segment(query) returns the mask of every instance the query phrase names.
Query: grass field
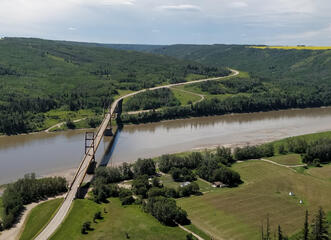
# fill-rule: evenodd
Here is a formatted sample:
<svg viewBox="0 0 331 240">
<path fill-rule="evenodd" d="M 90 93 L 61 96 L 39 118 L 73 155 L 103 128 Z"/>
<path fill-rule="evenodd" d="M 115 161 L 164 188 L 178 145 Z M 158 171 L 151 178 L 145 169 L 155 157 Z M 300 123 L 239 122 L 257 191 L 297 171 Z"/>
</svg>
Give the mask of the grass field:
<svg viewBox="0 0 331 240">
<path fill-rule="evenodd" d="M 250 48 L 265 49 L 275 49 L 292 50 L 331 50 L 331 47 L 329 46 L 296 46 L 253 46 Z"/>
<path fill-rule="evenodd" d="M 185 240 L 187 233 L 178 227 L 168 227 L 161 224 L 153 217 L 146 213 L 144 213 L 138 205 L 134 205 L 123 207 L 118 199 L 111 198 L 109 203 L 99 205 L 89 200 L 75 200 L 74 204 L 69 216 L 66 219 L 64 223 L 51 239 L 54 240 L 64 240 L 68 239 L 72 240 L 81 239 L 107 239 L 118 240 L 126 239 L 126 232 L 132 240 L 137 239 L 152 240 L 156 239 L 160 240 L 177 239 L 181 239 Z M 90 231 L 85 235 L 81 234 L 81 225 L 86 221 L 93 221 L 94 212 L 101 211 L 104 218 L 96 223 L 92 223 L 92 227 L 94 230 Z M 196 232 L 200 233 L 202 232 L 190 224 L 188 227 Z M 104 213 L 104 208 L 106 209 L 107 213 Z"/>
<path fill-rule="evenodd" d="M 190 101 L 191 102 L 193 103 L 200 100 L 201 98 L 200 96 L 187 92 L 182 91 L 175 88 L 171 88 L 171 90 L 176 98 L 180 101 L 181 105 L 188 105 Z"/>
<path fill-rule="evenodd" d="M 217 191 L 212 191 L 207 193 L 202 196 L 195 196 L 178 200 L 178 204 L 186 210 L 193 223 L 205 232 L 211 235 L 216 239 L 236 239 L 241 240 L 258 239 L 260 234 L 261 223 L 269 213 L 272 229 L 276 230 L 277 225 L 280 223 L 285 233 L 292 235 L 302 228 L 304 217 L 304 212 L 306 208 L 313 212 L 321 205 L 328 212 L 331 208 L 330 202 L 331 194 L 330 190 L 331 186 L 330 175 L 331 167 L 309 169 L 308 172 L 315 175 L 302 174 L 294 172 L 289 169 L 264 162 L 253 160 L 235 164 L 232 168 L 239 172 L 244 182 L 240 187 L 231 189 L 221 189 Z M 296 196 L 291 198 L 288 194 L 291 190 Z M 300 205 L 298 200 L 303 200 L 304 204 Z"/>
<path fill-rule="evenodd" d="M 302 164 L 302 162 L 300 154 L 287 154 L 285 155 L 278 155 L 273 157 L 267 158 L 265 159 L 268 159 L 280 164 L 291 166 L 292 165 L 297 165 Z"/>
<path fill-rule="evenodd" d="M 20 235 L 20 240 L 28 240 L 33 239 L 34 236 L 41 231 L 43 227 L 47 224 L 55 212 L 62 202 L 64 198 L 60 198 L 52 200 L 42 203 L 34 208 L 32 209 L 25 222 L 25 226 L 21 236 Z"/>
</svg>

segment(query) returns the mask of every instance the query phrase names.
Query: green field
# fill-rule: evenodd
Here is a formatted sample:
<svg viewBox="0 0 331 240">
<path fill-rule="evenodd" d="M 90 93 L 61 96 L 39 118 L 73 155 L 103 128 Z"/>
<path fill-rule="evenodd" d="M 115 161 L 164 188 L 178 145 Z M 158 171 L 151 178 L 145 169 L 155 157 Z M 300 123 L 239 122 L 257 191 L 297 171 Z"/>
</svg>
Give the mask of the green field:
<svg viewBox="0 0 331 240">
<path fill-rule="evenodd" d="M 146 213 L 144 213 L 138 205 L 134 205 L 123 207 L 120 202 L 119 199 L 111 198 L 110 203 L 104 204 L 97 204 L 89 200 L 75 200 L 70 214 L 60 228 L 51 239 L 54 240 L 64 240 L 68 239 L 72 240 L 79 239 L 111 239 L 113 240 L 126 239 L 126 233 L 128 233 L 130 239 L 140 239 L 151 240 L 158 239 L 162 240 L 175 239 L 181 239 L 185 240 L 187 233 L 177 227 L 168 227 L 161 224 L 153 217 Z M 92 223 L 93 230 L 88 232 L 86 235 L 81 234 L 81 225 L 86 221 L 90 221 L 92 222 L 94 213 L 101 210 L 103 218 L 102 220 L 97 220 L 97 223 Z M 187 227 L 198 232 L 194 226 L 190 225 Z M 104 208 L 106 209 L 107 213 L 104 213 Z"/>
<path fill-rule="evenodd" d="M 287 154 L 285 155 L 278 155 L 273 157 L 267 158 L 265 159 L 268 159 L 277 163 L 290 166 L 293 165 L 298 165 L 303 164 L 301 158 L 300 154 Z"/>
<path fill-rule="evenodd" d="M 59 198 L 57 199 L 56 199 L 44 202 L 32 209 L 26 220 L 24 224 L 24 229 L 21 236 L 20 235 L 20 240 L 28 240 L 33 239 L 33 237 L 37 235 L 50 220 L 52 216 L 53 216 L 63 200 L 63 198 Z"/>
<path fill-rule="evenodd" d="M 192 93 L 182 91 L 175 88 L 171 88 L 171 90 L 176 98 L 180 101 L 181 105 L 188 105 L 190 102 L 193 103 L 200 100 L 201 98 L 201 97 Z"/>
<path fill-rule="evenodd" d="M 235 164 L 232 168 L 239 172 L 245 183 L 239 187 L 231 189 L 223 189 L 206 193 L 202 196 L 196 196 L 178 200 L 178 204 L 186 210 L 193 223 L 205 232 L 211 235 L 216 239 L 241 239 L 245 240 L 254 239 L 258 239 L 260 234 L 261 222 L 266 219 L 267 214 L 269 214 L 273 232 L 279 223 L 286 234 L 291 235 L 295 233 L 301 229 L 304 218 L 304 212 L 307 207 L 312 212 L 316 210 L 318 206 L 322 206 L 327 212 L 331 209 L 330 202 L 331 193 L 329 190 L 331 187 L 330 175 L 331 177 L 331 166 L 326 166 L 322 168 L 316 168 L 307 170 L 313 175 L 296 173 L 287 168 L 260 161 L 253 160 Z M 294 192 L 296 196 L 294 197 L 287 196 L 290 191 Z M 304 204 L 300 205 L 298 200 L 303 200 Z"/>
</svg>

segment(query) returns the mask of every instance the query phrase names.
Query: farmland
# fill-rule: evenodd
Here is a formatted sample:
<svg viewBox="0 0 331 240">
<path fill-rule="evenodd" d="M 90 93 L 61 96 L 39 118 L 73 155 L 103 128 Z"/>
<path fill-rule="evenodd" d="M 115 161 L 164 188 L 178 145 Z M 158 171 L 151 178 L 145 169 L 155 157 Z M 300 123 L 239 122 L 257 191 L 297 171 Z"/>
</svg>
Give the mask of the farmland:
<svg viewBox="0 0 331 240">
<path fill-rule="evenodd" d="M 238 171 L 245 183 L 237 188 L 209 192 L 201 196 L 188 198 L 179 200 L 178 204 L 186 210 L 193 223 L 212 236 L 216 239 L 258 239 L 260 232 L 261 222 L 266 220 L 268 213 L 270 217 L 272 231 L 275 231 L 278 224 L 280 223 L 285 233 L 291 235 L 299 231 L 302 228 L 304 212 L 306 208 L 312 212 L 316 210 L 318 206 L 321 206 L 327 211 L 331 210 L 330 201 L 331 194 L 329 190 L 331 186 L 330 176 L 331 170 L 331 166 L 325 166 L 321 168 L 310 169 L 303 174 L 294 172 L 289 169 L 257 160 L 253 160 L 241 163 L 238 163 L 233 166 L 234 170 Z M 295 192 L 296 196 L 292 197 L 288 196 L 289 191 Z M 298 200 L 303 200 L 304 204 L 300 205 Z"/>
</svg>

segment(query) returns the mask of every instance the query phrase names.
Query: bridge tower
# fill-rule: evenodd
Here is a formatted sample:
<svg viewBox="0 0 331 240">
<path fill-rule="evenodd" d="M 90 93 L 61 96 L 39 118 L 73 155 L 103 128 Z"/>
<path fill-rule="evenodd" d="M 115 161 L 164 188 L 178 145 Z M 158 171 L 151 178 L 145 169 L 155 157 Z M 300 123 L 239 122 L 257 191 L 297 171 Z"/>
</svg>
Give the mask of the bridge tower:
<svg viewBox="0 0 331 240">
<path fill-rule="evenodd" d="M 85 153 L 86 155 L 89 151 L 91 147 L 93 151 L 92 155 L 93 153 L 92 157 L 92 161 L 95 161 L 95 133 L 93 132 L 86 132 L 85 135 Z"/>
<path fill-rule="evenodd" d="M 96 151 L 95 146 L 95 133 L 93 132 L 86 132 L 85 135 L 85 154 L 89 154 L 88 153 L 92 147 L 92 160 L 89 165 L 86 172 L 88 174 L 94 174 L 95 166 L 96 168 L 95 151 Z"/>
</svg>

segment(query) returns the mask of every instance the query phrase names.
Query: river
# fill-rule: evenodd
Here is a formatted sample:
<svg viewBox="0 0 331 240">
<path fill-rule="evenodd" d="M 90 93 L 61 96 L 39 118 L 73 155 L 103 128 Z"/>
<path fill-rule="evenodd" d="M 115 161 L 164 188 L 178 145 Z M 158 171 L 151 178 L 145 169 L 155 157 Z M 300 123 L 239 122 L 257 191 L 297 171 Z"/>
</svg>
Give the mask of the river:
<svg viewBox="0 0 331 240">
<path fill-rule="evenodd" d="M 222 145 L 231 146 L 260 143 L 297 135 L 331 130 L 331 108 L 318 108 L 314 109 L 300 109 L 257 113 L 237 114 L 222 116 L 187 119 L 140 125 L 125 126 L 117 135 L 113 149 L 108 148 L 110 138 L 104 138 L 97 151 L 97 160 L 109 165 L 125 162 L 132 162 L 139 158 L 152 157 L 167 153 L 173 153 Z M 83 155 L 84 149 L 84 131 L 79 130 L 54 133 L 38 133 L 26 135 L 8 136 L 0 137 L 0 185 L 22 177 L 26 173 L 35 172 L 38 176 L 56 173 L 62 175 L 71 168 L 74 173 L 74 168 L 78 166 Z"/>
</svg>

